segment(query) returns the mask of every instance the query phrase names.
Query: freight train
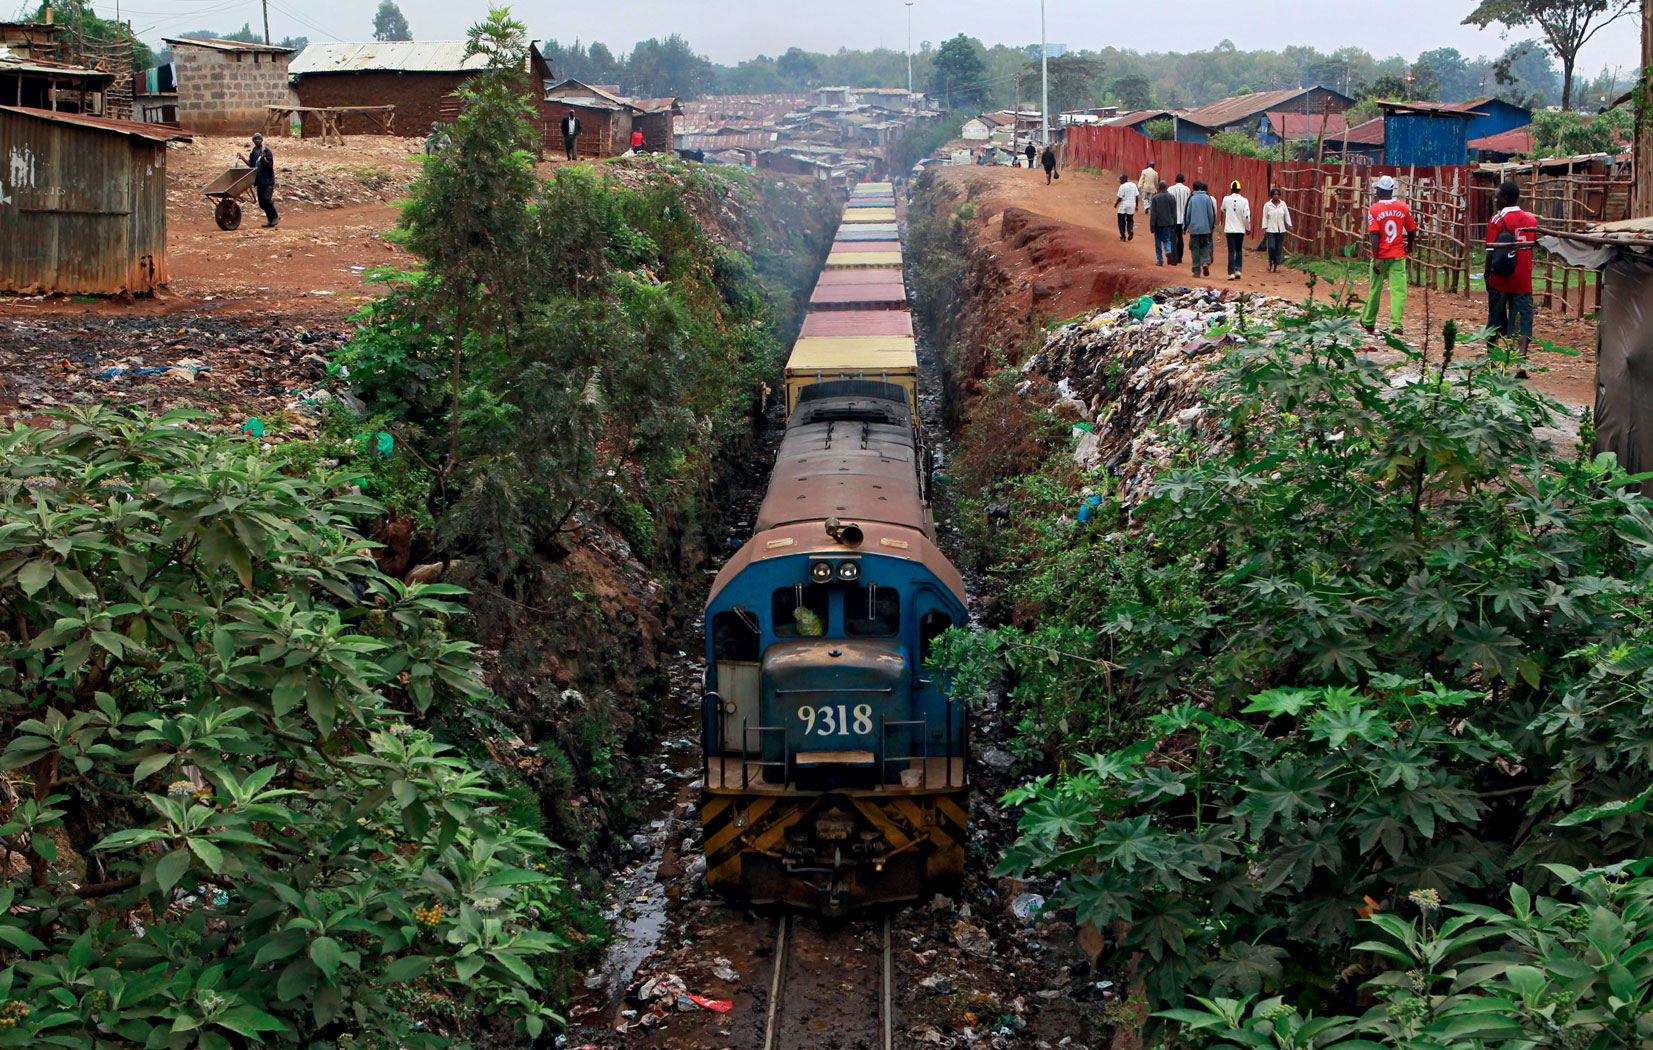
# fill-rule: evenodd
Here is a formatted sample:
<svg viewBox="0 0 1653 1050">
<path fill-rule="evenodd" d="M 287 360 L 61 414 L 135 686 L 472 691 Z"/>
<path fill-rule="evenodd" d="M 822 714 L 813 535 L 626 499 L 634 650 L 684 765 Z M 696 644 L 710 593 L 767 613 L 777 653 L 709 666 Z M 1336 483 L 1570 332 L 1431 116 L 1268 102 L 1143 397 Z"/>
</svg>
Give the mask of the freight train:
<svg viewBox="0 0 1653 1050">
<path fill-rule="evenodd" d="M 716 891 L 755 903 L 783 903 L 831 914 L 950 891 L 962 878 L 967 827 L 967 718 L 932 663 L 932 645 L 944 631 L 967 620 L 963 579 L 935 544 L 926 454 L 918 421 L 918 369 L 892 185 L 867 182 L 854 189 L 784 374 L 788 423 L 752 535 L 717 575 L 705 611 L 706 656 L 702 817 L 708 881 Z"/>
</svg>

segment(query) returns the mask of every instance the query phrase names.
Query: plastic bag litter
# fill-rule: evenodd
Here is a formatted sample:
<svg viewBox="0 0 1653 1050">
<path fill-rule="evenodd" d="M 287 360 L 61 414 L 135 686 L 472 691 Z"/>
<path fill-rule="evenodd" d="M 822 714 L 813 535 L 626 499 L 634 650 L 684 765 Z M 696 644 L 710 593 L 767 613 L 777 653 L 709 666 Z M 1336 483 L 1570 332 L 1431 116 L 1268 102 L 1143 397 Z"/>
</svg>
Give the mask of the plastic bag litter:
<svg viewBox="0 0 1653 1050">
<path fill-rule="evenodd" d="M 733 967 L 730 961 L 724 957 L 718 957 L 713 960 L 712 974 L 720 980 L 732 983 L 739 983 L 740 975 Z"/>
<path fill-rule="evenodd" d="M 644 983 L 639 992 L 639 998 L 645 1002 L 653 1002 L 656 1008 L 667 1003 L 674 1005 L 679 1012 L 699 1008 L 721 1013 L 730 1011 L 733 1007 L 732 1001 L 714 1000 L 688 992 L 685 982 L 677 974 L 663 974 L 655 977 Z M 646 1017 L 640 1020 L 645 1024 L 651 1024 Z M 663 1014 L 663 1010 L 650 1011 Z"/>
<path fill-rule="evenodd" d="M 1043 908 L 1046 902 L 1044 897 L 1038 894 L 1030 893 L 1022 893 L 1012 899 L 1010 907 L 1013 914 L 1019 921 L 1028 922 L 1035 918 Z M 1093 496 L 1089 499 L 1100 501 L 1100 497 Z"/>
<path fill-rule="evenodd" d="M 952 938 L 956 946 L 969 953 L 981 957 L 989 957 L 994 954 L 992 942 L 987 932 L 982 928 L 961 920 L 952 927 Z"/>
</svg>

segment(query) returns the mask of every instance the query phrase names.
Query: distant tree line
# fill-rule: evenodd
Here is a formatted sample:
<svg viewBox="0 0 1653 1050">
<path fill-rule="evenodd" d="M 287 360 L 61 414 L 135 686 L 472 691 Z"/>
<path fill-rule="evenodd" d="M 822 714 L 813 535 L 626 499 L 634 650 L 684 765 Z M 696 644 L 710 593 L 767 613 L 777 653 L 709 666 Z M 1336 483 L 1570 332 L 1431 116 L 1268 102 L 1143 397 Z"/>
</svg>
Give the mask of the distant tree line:
<svg viewBox="0 0 1653 1050">
<path fill-rule="evenodd" d="M 1398 55 L 1380 59 L 1358 46 L 1327 52 L 1296 45 L 1277 51 L 1243 51 L 1226 39 L 1206 51 L 1147 53 L 1110 48 L 1073 52 L 1049 59 L 1050 103 L 1053 112 L 1116 104 L 1124 109 L 1181 108 L 1205 104 L 1230 95 L 1319 84 L 1355 97 L 1447 102 L 1494 96 L 1535 108 L 1561 103 L 1566 90 L 1553 46 L 1544 35 L 1514 41 L 1498 55 L 1470 57 L 1450 47 L 1427 50 L 1411 61 Z M 563 44 L 553 40 L 541 45 L 557 76 L 617 85 L 631 94 L 693 96 L 709 93 L 801 93 L 825 85 L 904 87 L 907 83 L 907 54 L 897 49 L 810 51 L 794 46 L 778 56 L 760 55 L 732 66 L 714 65 L 676 35 L 640 43 L 630 54 L 617 54 L 602 42 Z M 955 109 L 1008 109 L 1019 97 L 1024 107 L 1040 105 L 1038 46 L 984 45 L 976 38 L 960 35 L 939 44 L 923 40 L 912 53 L 913 86 Z M 1576 77 L 1571 99 L 1579 108 L 1593 110 L 1630 86 L 1634 71 L 1604 71 L 1596 77 Z"/>
</svg>

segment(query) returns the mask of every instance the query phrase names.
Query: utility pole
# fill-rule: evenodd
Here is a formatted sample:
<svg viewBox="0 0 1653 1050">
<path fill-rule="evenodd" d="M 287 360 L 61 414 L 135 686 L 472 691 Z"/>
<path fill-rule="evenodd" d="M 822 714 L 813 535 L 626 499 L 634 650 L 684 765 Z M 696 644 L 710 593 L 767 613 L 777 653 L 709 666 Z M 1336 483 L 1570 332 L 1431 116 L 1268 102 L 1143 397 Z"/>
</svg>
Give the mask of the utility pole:
<svg viewBox="0 0 1653 1050">
<path fill-rule="evenodd" d="M 1050 133 L 1048 85 L 1048 47 L 1046 27 L 1046 0 L 1041 0 L 1041 65 L 1042 99 L 1041 111 L 1042 145 L 1048 147 L 1050 143 Z M 1653 0 L 1643 0 L 1645 5 Z"/>
<path fill-rule="evenodd" d="M 263 16 L 266 46 L 272 43 L 269 26 L 268 11 L 268 0 L 262 0 Z"/>
<path fill-rule="evenodd" d="M 1633 96 L 1634 101 L 1635 141 L 1633 163 L 1633 178 L 1634 196 L 1631 212 L 1633 217 L 1653 216 L 1653 0 L 1642 0 L 1641 70 Z"/>
<path fill-rule="evenodd" d="M 909 97 L 907 103 L 909 109 L 912 104 L 911 97 L 913 89 L 912 66 L 912 11 L 914 4 L 914 0 L 906 0 L 908 18 L 907 33 L 907 91 Z"/>
<path fill-rule="evenodd" d="M 1012 74 L 1015 91 L 1015 107 L 1013 112 L 1012 131 L 1012 153 L 1017 150 L 1018 144 L 1020 113 L 1020 74 Z"/>
</svg>

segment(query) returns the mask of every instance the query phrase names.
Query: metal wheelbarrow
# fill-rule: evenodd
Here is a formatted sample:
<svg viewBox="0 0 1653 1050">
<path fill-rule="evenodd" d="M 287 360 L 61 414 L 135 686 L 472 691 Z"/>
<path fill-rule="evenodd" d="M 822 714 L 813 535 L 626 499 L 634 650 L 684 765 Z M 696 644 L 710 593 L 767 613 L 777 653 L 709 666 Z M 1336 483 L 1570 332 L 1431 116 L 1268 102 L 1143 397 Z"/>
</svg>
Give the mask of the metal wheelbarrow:
<svg viewBox="0 0 1653 1050">
<path fill-rule="evenodd" d="M 238 229 L 242 219 L 242 208 L 239 200 L 252 188 L 257 172 L 253 167 L 238 166 L 228 169 L 206 186 L 202 191 L 205 197 L 217 200 L 214 209 L 214 218 L 219 228 L 226 231 Z"/>
</svg>

